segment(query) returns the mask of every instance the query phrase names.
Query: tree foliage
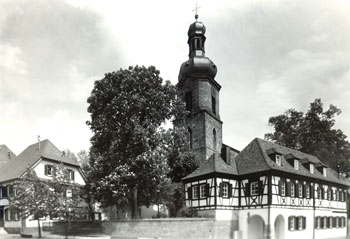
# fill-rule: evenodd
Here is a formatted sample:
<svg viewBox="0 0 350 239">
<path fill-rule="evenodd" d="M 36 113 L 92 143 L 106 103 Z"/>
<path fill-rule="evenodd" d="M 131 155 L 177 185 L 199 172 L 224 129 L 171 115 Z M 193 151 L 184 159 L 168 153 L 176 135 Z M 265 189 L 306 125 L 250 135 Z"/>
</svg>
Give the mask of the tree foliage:
<svg viewBox="0 0 350 239">
<path fill-rule="evenodd" d="M 155 202 L 156 190 L 161 185 L 165 185 L 173 179 L 179 180 L 181 166 L 175 160 L 183 157 L 181 153 L 174 153 L 175 148 L 183 149 L 182 145 L 175 145 L 177 141 L 183 143 L 186 137 L 184 131 L 181 127 L 174 129 L 165 129 L 164 124 L 168 121 L 175 120 L 179 123 L 185 119 L 185 107 L 177 92 L 177 88 L 168 81 L 164 83 L 155 67 L 136 66 L 105 74 L 104 78 L 96 82 L 88 101 L 89 105 L 88 110 L 91 115 L 91 121 L 87 122 L 94 134 L 91 139 L 89 180 L 96 195 L 96 199 L 101 202 L 101 206 L 125 206 L 130 200 L 137 201 L 137 205 L 148 205 Z M 169 156 L 172 160 L 168 161 Z M 186 168 L 191 166 L 182 166 Z"/>
<path fill-rule="evenodd" d="M 341 113 L 340 109 L 333 105 L 330 105 L 328 109 L 324 110 L 321 99 L 315 99 L 315 101 L 310 104 L 310 108 L 305 114 L 294 109 L 287 110 L 284 114 L 269 118 L 269 125 L 274 127 L 275 132 L 271 133 L 265 134 L 265 138 L 276 142 L 282 145 L 302 151 L 309 154 L 314 155 L 334 169 L 339 165 L 342 173 L 350 174 L 350 143 L 346 140 L 347 136 L 339 129 L 334 129 L 335 117 Z"/>
</svg>

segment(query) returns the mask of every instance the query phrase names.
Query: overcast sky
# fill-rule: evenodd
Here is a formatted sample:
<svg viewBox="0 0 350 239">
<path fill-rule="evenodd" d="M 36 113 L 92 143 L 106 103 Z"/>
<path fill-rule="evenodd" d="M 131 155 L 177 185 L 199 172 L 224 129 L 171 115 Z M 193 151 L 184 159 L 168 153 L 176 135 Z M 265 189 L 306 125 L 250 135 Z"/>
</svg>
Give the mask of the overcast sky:
<svg viewBox="0 0 350 239">
<path fill-rule="evenodd" d="M 282 113 L 291 107 L 304 112 L 315 98 L 321 98 L 325 107 L 332 103 L 344 111 L 336 120 L 336 126 L 350 136 L 350 4 L 348 0 L 310 0 L 250 1 L 246 0 L 224 1 L 135 1 L 103 1 L 73 0 L 69 1 L 27 0 L 0 0 L 0 144 L 5 144 L 18 154 L 30 144 L 35 143 L 39 134 L 42 139 L 49 139 L 62 150 L 68 148 L 75 152 L 89 148 L 89 140 L 92 134 L 85 123 L 89 118 L 86 100 L 92 90 L 94 81 L 103 78 L 103 74 L 133 65 L 154 65 L 160 70 L 162 78 L 176 83 L 180 66 L 188 57 L 187 32 L 189 26 L 194 20 L 195 2 L 199 4 L 199 19 L 207 28 L 206 54 L 218 67 L 217 82 L 223 86 L 220 92 L 220 112 L 223 123 L 223 142 L 240 150 L 256 137 L 262 137 L 273 129 L 267 125 L 268 118 Z"/>
</svg>

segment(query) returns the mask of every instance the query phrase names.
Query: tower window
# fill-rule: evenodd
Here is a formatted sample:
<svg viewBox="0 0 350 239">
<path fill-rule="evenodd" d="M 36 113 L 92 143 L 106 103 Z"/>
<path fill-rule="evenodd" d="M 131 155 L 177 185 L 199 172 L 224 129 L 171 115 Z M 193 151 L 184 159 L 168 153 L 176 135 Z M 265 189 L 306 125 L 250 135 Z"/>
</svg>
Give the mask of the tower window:
<svg viewBox="0 0 350 239">
<path fill-rule="evenodd" d="M 213 149 L 216 150 L 217 138 L 216 131 L 217 130 L 213 129 Z"/>
<path fill-rule="evenodd" d="M 212 111 L 215 115 L 216 113 L 216 99 L 213 95 L 212 97 Z"/>
<path fill-rule="evenodd" d="M 186 110 L 189 111 L 193 110 L 192 109 L 192 92 L 187 92 L 185 95 L 186 106 Z"/>
<path fill-rule="evenodd" d="M 191 128 L 188 128 L 188 135 L 189 145 L 189 149 L 192 149 L 193 147 L 193 136 Z"/>
</svg>

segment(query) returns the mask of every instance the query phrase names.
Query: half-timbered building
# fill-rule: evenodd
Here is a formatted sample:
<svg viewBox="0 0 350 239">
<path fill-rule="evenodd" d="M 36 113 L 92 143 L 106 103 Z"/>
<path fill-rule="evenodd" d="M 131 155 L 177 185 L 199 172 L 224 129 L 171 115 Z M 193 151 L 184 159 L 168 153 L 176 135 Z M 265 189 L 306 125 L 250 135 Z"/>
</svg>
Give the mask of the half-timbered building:
<svg viewBox="0 0 350 239">
<path fill-rule="evenodd" d="M 205 33 L 206 29 L 203 23 L 198 21 L 196 16 L 196 21 L 190 25 L 188 32 L 189 59 L 182 64 L 180 69 L 178 86 L 183 93 L 187 109 L 190 113 L 187 118 L 186 126 L 189 134 L 190 148 L 201 163 L 199 168 L 183 179 L 185 187 L 186 206 L 194 210 L 200 216 L 232 221 L 234 238 L 252 239 L 263 238 L 311 238 L 315 239 L 344 237 L 347 233 L 347 191 L 350 185 L 343 177 L 323 163 L 316 157 L 271 142 L 256 138 L 240 152 L 222 143 L 222 124 L 219 113 L 219 93 L 221 86 L 215 79 L 217 67 L 205 54 Z"/>
</svg>

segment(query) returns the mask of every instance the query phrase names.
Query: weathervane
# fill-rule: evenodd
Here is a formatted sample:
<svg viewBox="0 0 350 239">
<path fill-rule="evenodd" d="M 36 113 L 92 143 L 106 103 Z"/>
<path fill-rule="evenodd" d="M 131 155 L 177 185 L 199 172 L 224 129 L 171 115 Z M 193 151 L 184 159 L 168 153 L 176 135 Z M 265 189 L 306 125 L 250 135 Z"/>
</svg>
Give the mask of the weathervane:
<svg viewBox="0 0 350 239">
<path fill-rule="evenodd" d="M 197 2 L 196 5 L 195 9 L 191 10 L 194 11 L 195 11 L 195 18 L 197 22 L 198 16 L 198 9 L 201 8 L 197 6 Z"/>
</svg>

